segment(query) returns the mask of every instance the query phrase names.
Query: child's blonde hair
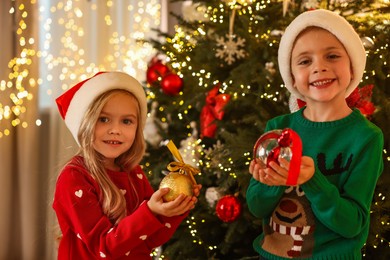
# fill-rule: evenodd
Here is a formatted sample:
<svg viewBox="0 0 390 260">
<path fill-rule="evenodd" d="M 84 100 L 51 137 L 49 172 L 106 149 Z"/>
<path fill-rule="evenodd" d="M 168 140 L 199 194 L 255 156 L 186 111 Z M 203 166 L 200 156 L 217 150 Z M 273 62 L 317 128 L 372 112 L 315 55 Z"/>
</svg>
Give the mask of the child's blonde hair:
<svg viewBox="0 0 390 260">
<path fill-rule="evenodd" d="M 96 151 L 93 146 L 95 126 L 97 121 L 104 106 L 113 95 L 120 93 L 131 96 L 138 105 L 137 114 L 138 127 L 137 128 L 134 142 L 130 149 L 115 159 L 115 163 L 122 168 L 123 171 L 129 171 L 139 164 L 144 155 L 146 146 L 143 134 L 143 129 L 140 122 L 141 118 L 140 112 L 139 103 L 133 94 L 128 91 L 121 89 L 113 89 L 102 94 L 95 99 L 88 108 L 82 120 L 79 131 L 78 136 L 80 147 L 78 154 L 84 158 L 84 163 L 87 169 L 101 188 L 102 194 L 100 199 L 103 211 L 109 218 L 112 222 L 116 224 L 127 215 L 126 208 L 126 202 L 124 197 L 120 190 L 111 180 L 107 174 L 103 162 L 103 156 Z M 136 191 L 135 187 L 133 187 L 134 196 L 137 202 L 135 208 L 139 206 L 139 197 Z M 129 181 L 132 186 L 134 185 L 129 176 Z"/>
</svg>

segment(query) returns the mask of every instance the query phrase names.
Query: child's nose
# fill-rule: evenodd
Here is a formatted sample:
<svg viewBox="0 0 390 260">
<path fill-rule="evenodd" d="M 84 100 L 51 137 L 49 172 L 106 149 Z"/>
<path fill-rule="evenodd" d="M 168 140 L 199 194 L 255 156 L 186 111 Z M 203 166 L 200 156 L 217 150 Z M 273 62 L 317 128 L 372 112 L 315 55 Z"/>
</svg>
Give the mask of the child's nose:
<svg viewBox="0 0 390 260">
<path fill-rule="evenodd" d="M 313 71 L 315 73 L 324 72 L 328 70 L 327 66 L 325 62 L 321 60 L 318 60 L 314 62 Z"/>
<path fill-rule="evenodd" d="M 109 126 L 111 127 L 107 130 L 109 130 L 109 134 L 119 134 L 120 132 L 120 128 L 118 123 L 113 123 Z"/>
</svg>

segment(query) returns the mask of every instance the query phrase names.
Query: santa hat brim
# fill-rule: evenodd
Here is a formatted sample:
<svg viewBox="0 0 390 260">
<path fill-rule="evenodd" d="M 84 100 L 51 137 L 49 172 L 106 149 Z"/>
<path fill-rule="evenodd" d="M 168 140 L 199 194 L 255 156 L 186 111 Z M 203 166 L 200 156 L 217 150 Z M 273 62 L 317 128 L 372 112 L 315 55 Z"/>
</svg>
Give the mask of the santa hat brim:
<svg viewBox="0 0 390 260">
<path fill-rule="evenodd" d="M 291 54 L 297 36 L 305 29 L 312 26 L 322 28 L 330 32 L 342 43 L 350 58 L 353 72 L 353 77 L 346 91 L 346 97 L 348 97 L 358 85 L 363 76 L 366 63 L 366 53 L 361 39 L 352 26 L 346 19 L 334 12 L 322 9 L 318 9 L 302 13 L 294 19 L 286 29 L 281 39 L 278 52 L 278 58 L 279 70 L 286 87 L 290 92 L 298 98 L 304 100 L 304 98 L 293 86 L 293 80 L 291 72 Z"/>
</svg>

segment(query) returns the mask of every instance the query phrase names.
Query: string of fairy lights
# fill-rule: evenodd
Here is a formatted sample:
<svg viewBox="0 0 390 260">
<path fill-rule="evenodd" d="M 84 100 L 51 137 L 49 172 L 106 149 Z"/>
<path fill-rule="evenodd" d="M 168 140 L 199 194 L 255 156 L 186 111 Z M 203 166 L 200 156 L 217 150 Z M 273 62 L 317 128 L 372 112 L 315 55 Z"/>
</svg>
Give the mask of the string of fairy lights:
<svg viewBox="0 0 390 260">
<path fill-rule="evenodd" d="M 14 127 L 20 125 L 24 128 L 28 126 L 28 123 L 19 117 L 26 112 L 25 101 L 33 99 L 33 95 L 29 91 L 29 87 L 34 88 L 37 83 L 34 79 L 31 79 L 25 83 L 29 73 L 28 69 L 26 67 L 32 65 L 32 57 L 36 55 L 36 51 L 31 47 L 35 42 L 34 38 L 25 37 L 24 33 L 27 27 L 25 20 L 29 13 L 25 10 L 25 6 L 22 4 L 17 8 L 12 7 L 9 11 L 10 15 L 12 15 L 16 12 L 20 13 L 20 20 L 17 24 L 18 26 L 15 30 L 15 34 L 18 38 L 18 44 L 21 50 L 20 55 L 11 59 L 8 63 L 8 68 L 12 69 L 9 74 L 6 80 L 0 79 L 0 91 L 8 94 L 9 99 L 3 103 L 2 101 L 0 104 L 0 123 L 6 120 L 9 121 L 10 126 L 0 130 L 0 138 L 5 135 L 9 135 L 11 130 L 10 127 Z"/>
<path fill-rule="evenodd" d="M 72 86 L 74 82 L 82 80 L 101 70 L 122 70 L 139 79 L 143 79 L 149 59 L 155 52 L 151 44 L 142 40 L 155 34 L 151 29 L 160 27 L 161 5 L 159 0 L 120 1 L 121 6 L 115 0 L 99 1 L 74 0 L 42 1 L 33 0 L 25 1 L 11 1 L 11 7 L 8 12 L 17 27 L 14 31 L 14 35 L 17 53 L 8 62 L 8 77 L 0 80 L 0 138 L 8 137 L 17 126 L 25 128 L 34 123 L 39 127 L 43 122 L 39 119 L 32 120 L 26 116 L 29 101 L 37 101 L 38 97 L 37 90 L 44 93 L 46 99 L 53 100 L 56 95 Z M 32 35 L 32 21 L 32 13 L 34 8 L 38 10 L 40 35 Z M 33 75 L 32 68 L 40 67 L 40 75 Z M 91 23 L 101 27 L 94 27 L 95 31 L 91 33 Z M 56 88 L 52 86 L 61 86 Z"/>
<path fill-rule="evenodd" d="M 27 108 L 26 103 L 36 98 L 32 93 L 31 89 L 48 86 L 55 82 L 60 82 L 62 91 L 68 89 L 71 82 L 84 79 L 96 72 L 103 69 L 121 69 L 135 76 L 146 71 L 148 58 L 154 51 L 152 46 L 146 42 L 135 43 L 137 39 L 144 39 L 146 34 L 151 28 L 159 26 L 160 16 L 160 0 L 149 0 L 131 1 L 135 4 L 128 4 L 125 9 L 134 19 L 130 33 L 124 34 L 114 29 L 116 18 L 109 12 L 116 7 L 116 2 L 112 0 L 100 2 L 108 12 L 103 15 L 105 28 L 113 29 L 107 39 L 107 45 L 111 51 L 102 58 L 102 64 L 89 59 L 87 48 L 82 45 L 83 40 L 88 32 L 82 21 L 87 14 L 95 13 L 102 9 L 96 1 L 80 1 L 60 0 L 51 6 L 39 6 L 40 21 L 44 31 L 44 40 L 38 47 L 37 40 L 29 35 L 29 26 L 27 21 L 31 7 L 38 4 L 36 0 L 31 0 L 9 9 L 9 14 L 17 17 L 15 33 L 17 48 L 20 52 L 8 62 L 8 78 L 0 80 L 0 95 L 9 97 L 0 99 L 0 139 L 10 135 L 13 128 L 20 126 L 26 128 L 29 124 L 25 118 Z M 236 10 L 236 16 L 245 15 L 252 16 L 256 11 L 266 8 L 268 1 L 260 0 L 225 0 L 217 7 L 209 7 L 203 8 L 202 19 L 215 23 L 227 23 L 224 13 L 228 10 Z M 196 45 L 196 39 L 206 35 L 205 25 L 199 22 L 199 27 L 192 31 L 176 26 L 174 35 L 165 40 L 173 47 L 177 53 L 190 53 Z M 204 70 L 192 71 L 190 55 L 186 56 L 185 60 L 178 60 L 175 53 L 167 51 L 165 62 L 169 63 L 176 71 L 178 75 L 182 76 L 181 70 L 185 69 L 193 72 L 192 76 L 198 79 L 198 85 L 206 89 L 218 83 L 214 80 L 211 72 Z M 198 220 L 193 216 L 186 221 L 193 239 L 193 243 L 204 244 L 199 236 L 197 230 L 199 223 L 205 223 L 204 219 Z M 259 39 L 266 40 L 270 38 L 271 30 L 259 35 L 254 29 L 259 21 L 251 16 L 248 33 Z M 219 164 L 220 171 L 236 179 L 236 173 L 232 172 L 233 159 L 229 158 Z M 35 78 L 31 75 L 30 70 L 34 59 L 39 59 L 46 72 Z M 386 65 L 388 57 L 380 54 L 389 48 L 388 44 L 377 48 L 373 51 Z M 180 109 L 176 116 L 178 120 L 183 120 L 183 114 L 194 108 L 190 105 Z M 241 92 L 232 93 L 232 99 L 250 90 L 251 86 L 241 86 Z M 204 158 L 204 147 L 200 145 L 201 141 L 196 140 L 197 152 Z M 200 160 L 196 162 L 201 167 L 211 167 L 206 155 L 206 160 Z M 221 83 L 221 91 L 228 91 L 229 86 L 235 82 Z M 152 89 L 148 89 L 148 98 L 154 100 L 156 96 Z M 59 48 L 54 55 L 51 51 L 54 43 L 59 44 Z M 51 97 L 54 91 L 51 87 L 46 87 L 46 94 Z M 260 98 L 275 99 L 274 95 L 266 93 Z M 185 104 L 184 100 L 175 100 L 173 106 Z M 377 194 L 379 202 L 387 200 L 383 194 Z M 251 154 L 247 152 L 242 156 L 250 161 Z M 389 220 L 383 219 L 381 225 L 390 225 Z M 216 245 L 207 245 L 210 251 L 215 250 Z M 188 151 L 194 151 L 194 144 L 189 144 Z M 39 126 L 43 123 L 37 118 L 34 123 Z M 290 1 L 281 0 L 287 8 Z M 375 71 L 366 72 L 366 75 L 375 75 Z M 386 158 L 390 163 L 390 157 L 385 150 Z M 160 106 L 159 111 L 165 111 L 166 107 Z M 161 122 L 166 122 L 167 118 L 160 118 Z M 58 27 L 63 34 L 58 35 Z M 104 28 L 94 28 L 100 31 Z M 129 45 L 136 46 L 128 49 Z M 381 1 L 388 4 L 388 0 Z M 270 46 L 276 42 L 269 42 Z M 159 253 L 155 251 L 154 256 Z"/>
<path fill-rule="evenodd" d="M 212 73 L 203 69 L 198 71 L 194 71 L 191 65 L 192 60 L 190 55 L 192 50 L 196 45 L 198 37 L 204 37 L 206 34 L 206 29 L 203 23 L 199 23 L 198 28 L 189 30 L 188 28 L 184 29 L 178 25 L 175 28 L 175 34 L 171 37 L 166 38 L 166 42 L 175 49 L 172 51 L 163 48 L 166 56 L 166 62 L 175 67 L 177 74 L 182 76 L 182 70 L 192 71 L 191 75 L 198 81 L 198 86 L 206 90 L 211 86 L 219 83 L 213 79 Z M 271 46 L 278 43 L 269 39 L 275 38 L 270 36 L 273 32 L 269 30 L 261 34 L 255 29 L 260 20 L 253 18 L 255 12 L 266 8 L 269 1 L 233 0 L 226 0 L 217 7 L 206 6 L 200 9 L 204 11 L 202 19 L 218 24 L 226 23 L 226 10 L 236 10 L 236 15 L 251 15 L 248 33 L 266 42 Z M 204 242 L 198 234 L 199 225 L 205 223 L 206 219 L 197 219 L 193 216 L 186 222 L 194 244 L 202 245 Z M 219 171 L 233 178 L 237 178 L 237 174 L 233 170 L 234 161 L 231 157 L 218 163 Z M 201 155 L 196 162 L 198 166 L 205 168 L 216 167 L 211 165 L 211 159 L 204 152 L 205 147 L 200 145 L 197 152 Z M 188 110 L 192 109 L 191 103 L 187 107 L 183 107 L 184 100 L 175 99 L 170 105 L 177 107 L 179 111 L 176 118 L 179 120 L 185 120 L 181 113 L 186 114 Z M 384 65 L 388 64 L 386 56 L 379 54 L 385 52 L 389 47 L 387 43 L 385 46 L 379 46 L 374 50 L 369 50 L 374 53 L 382 60 Z M 374 205 L 379 211 L 386 198 L 384 194 L 378 193 Z M 231 93 L 233 99 L 250 91 L 251 87 L 242 85 L 239 92 Z M 264 93 L 260 98 L 268 99 L 276 102 L 278 93 L 275 93 Z M 223 82 L 219 91 L 224 92 L 228 91 L 229 86 L 235 82 Z M 247 158 L 247 165 L 251 161 L 252 157 L 251 151 L 243 154 L 243 158 Z M 377 235 L 378 245 L 385 243 L 390 247 L 390 243 Z M 381 225 L 385 226 L 389 226 L 390 222 L 388 218 L 380 219 Z M 205 245 L 210 252 L 217 249 L 217 245 Z M 176 54 L 188 53 L 184 59 L 176 56 Z M 370 75 L 375 75 L 375 71 L 366 72 L 366 78 Z M 284 1 L 283 8 L 288 8 L 289 1 Z M 386 160 L 390 162 L 390 157 L 385 149 Z M 152 99 L 156 97 L 150 89 L 150 96 Z M 165 112 L 165 107 L 161 105 L 158 109 Z M 166 118 L 160 118 L 161 122 L 166 122 Z M 201 144 L 201 139 L 196 142 Z M 190 149 L 196 149 L 193 147 L 187 147 Z M 388 4 L 387 0 L 382 3 Z M 179 98 L 183 93 L 178 94 Z M 345 4 L 349 4 L 345 0 Z M 269 84 L 268 88 L 272 88 Z M 188 133 L 189 137 L 192 134 Z M 385 76 L 390 77 L 390 75 Z"/>
</svg>

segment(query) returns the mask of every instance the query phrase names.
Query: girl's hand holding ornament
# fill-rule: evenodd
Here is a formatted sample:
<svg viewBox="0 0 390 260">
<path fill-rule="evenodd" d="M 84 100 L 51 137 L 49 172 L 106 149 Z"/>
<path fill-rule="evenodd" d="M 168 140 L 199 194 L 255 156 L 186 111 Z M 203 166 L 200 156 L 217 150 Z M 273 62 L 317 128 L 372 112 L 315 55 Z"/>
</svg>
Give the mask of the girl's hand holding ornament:
<svg viewBox="0 0 390 260">
<path fill-rule="evenodd" d="M 177 148 L 172 141 L 168 141 L 167 147 L 178 161 L 172 162 L 168 165 L 169 174 L 164 177 L 160 183 L 159 190 L 154 193 L 148 202 L 149 207 L 153 213 L 168 216 L 172 216 L 184 214 L 187 211 L 193 209 L 198 200 L 197 198 L 200 193 L 201 185 L 196 183 L 196 181 L 193 175 L 199 173 L 199 170 L 185 163 L 184 162 Z"/>
<path fill-rule="evenodd" d="M 192 199 L 192 197 L 181 194 L 173 201 L 168 202 L 164 202 L 163 196 L 169 192 L 169 188 L 163 188 L 156 191 L 147 202 L 150 210 L 156 215 L 161 215 L 169 217 L 180 215 L 191 209 L 195 203 Z"/>
<path fill-rule="evenodd" d="M 154 214 L 158 215 L 162 215 L 168 217 L 170 217 L 184 214 L 186 212 L 194 208 L 198 200 L 197 198 L 200 193 L 201 186 L 201 184 L 193 185 L 193 196 L 187 196 L 183 194 L 179 194 L 175 199 L 171 201 L 165 202 L 163 197 L 170 192 L 169 188 L 161 188 L 156 191 L 151 197 L 147 203 L 149 208 Z"/>
</svg>

